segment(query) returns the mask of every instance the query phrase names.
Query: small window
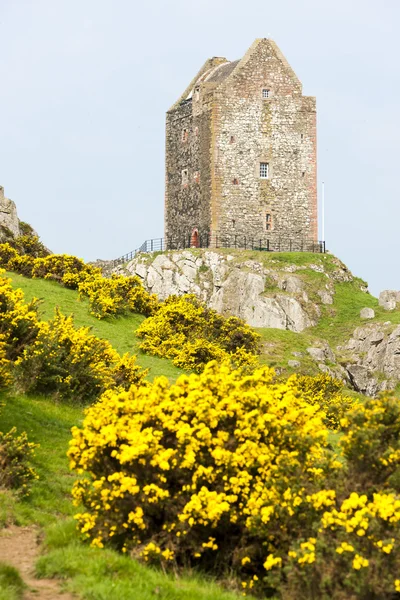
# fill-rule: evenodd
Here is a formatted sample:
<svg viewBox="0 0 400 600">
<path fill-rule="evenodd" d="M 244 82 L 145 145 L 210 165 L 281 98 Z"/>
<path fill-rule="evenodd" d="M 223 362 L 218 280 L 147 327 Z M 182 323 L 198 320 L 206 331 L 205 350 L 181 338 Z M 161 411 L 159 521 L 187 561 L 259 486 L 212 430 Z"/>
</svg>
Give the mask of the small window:
<svg viewBox="0 0 400 600">
<path fill-rule="evenodd" d="M 305 135 L 301 134 L 301 140 L 303 143 L 304 136 Z"/>
<path fill-rule="evenodd" d="M 188 184 L 188 169 L 184 169 L 183 171 L 182 169 L 182 186 L 185 186 L 185 188 Z"/>
<path fill-rule="evenodd" d="M 201 89 L 197 88 L 195 90 L 195 100 L 198 101 L 200 96 L 200 90 Z"/>
<path fill-rule="evenodd" d="M 270 90 L 268 89 L 263 89 L 262 92 L 262 98 L 265 99 L 270 97 Z"/>
<path fill-rule="evenodd" d="M 305 177 L 305 171 L 302 172 L 302 177 Z"/>
<path fill-rule="evenodd" d="M 185 129 L 183 129 L 182 134 L 182 142 L 185 143 L 188 139 L 188 131 L 185 127 Z"/>
<path fill-rule="evenodd" d="M 269 163 L 261 162 L 260 165 L 260 178 L 264 179 L 268 179 L 269 175 Z"/>
<path fill-rule="evenodd" d="M 232 135 L 230 138 L 230 144 L 236 143 L 235 142 L 235 136 Z"/>
<path fill-rule="evenodd" d="M 233 179 L 233 184 L 236 185 L 238 185 L 239 184 L 239 180 L 236 178 Z"/>
<path fill-rule="evenodd" d="M 235 219 L 232 219 L 232 227 L 234 228 L 235 227 L 235 223 L 236 223 Z"/>
<path fill-rule="evenodd" d="M 272 229 L 272 217 L 270 213 L 266 213 L 266 230 L 268 231 Z"/>
</svg>

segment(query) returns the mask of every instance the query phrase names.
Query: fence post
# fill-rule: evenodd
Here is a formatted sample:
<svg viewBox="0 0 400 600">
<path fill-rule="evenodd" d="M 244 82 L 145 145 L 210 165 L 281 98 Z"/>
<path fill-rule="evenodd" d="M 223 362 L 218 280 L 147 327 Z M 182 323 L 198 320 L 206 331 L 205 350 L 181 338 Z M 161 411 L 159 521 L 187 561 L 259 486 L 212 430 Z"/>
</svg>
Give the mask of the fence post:
<svg viewBox="0 0 400 600">
<path fill-rule="evenodd" d="M 268 252 L 270 248 L 269 247 L 270 242 L 268 238 L 267 241 L 267 250 Z"/>
<path fill-rule="evenodd" d="M 290 253 L 292 250 L 292 240 L 290 240 L 290 247 L 289 245 L 290 249 Z"/>
</svg>

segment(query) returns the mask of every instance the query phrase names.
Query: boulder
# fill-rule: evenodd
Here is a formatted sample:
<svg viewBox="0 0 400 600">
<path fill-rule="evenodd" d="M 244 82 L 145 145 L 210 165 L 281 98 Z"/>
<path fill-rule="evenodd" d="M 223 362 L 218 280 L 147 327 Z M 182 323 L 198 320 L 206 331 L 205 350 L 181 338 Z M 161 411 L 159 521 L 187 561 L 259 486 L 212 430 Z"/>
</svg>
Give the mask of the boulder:
<svg viewBox="0 0 400 600">
<path fill-rule="evenodd" d="M 292 368 L 299 368 L 301 365 L 302 364 L 298 361 L 294 360 L 289 360 L 288 362 L 288 366 Z"/>
<path fill-rule="evenodd" d="M 375 312 L 373 309 L 366 307 L 360 310 L 360 318 L 363 319 L 373 319 L 375 316 Z"/>
</svg>

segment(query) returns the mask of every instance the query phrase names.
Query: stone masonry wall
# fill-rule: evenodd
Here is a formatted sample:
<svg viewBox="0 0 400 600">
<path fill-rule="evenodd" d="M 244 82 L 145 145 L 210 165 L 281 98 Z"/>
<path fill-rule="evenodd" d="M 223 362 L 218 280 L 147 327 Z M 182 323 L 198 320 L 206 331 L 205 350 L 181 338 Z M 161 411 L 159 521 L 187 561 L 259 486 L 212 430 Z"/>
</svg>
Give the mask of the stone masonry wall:
<svg viewBox="0 0 400 600">
<path fill-rule="evenodd" d="M 212 227 L 222 233 L 230 234 L 234 233 L 256 238 L 270 238 L 317 239 L 316 202 L 316 120 L 315 99 L 303 97 L 301 85 L 291 70 L 276 55 L 272 46 L 268 43 L 260 44 L 243 67 L 237 70 L 215 91 L 214 100 L 218 108 L 213 122 L 216 149 L 214 167 L 216 181 L 214 201 L 215 205 L 215 216 Z M 261 161 L 269 164 L 269 179 L 261 179 L 259 171 Z M 271 215 L 270 230 L 266 228 L 266 213 Z M 270 97 L 263 99 L 262 89 L 268 89 Z"/>
<path fill-rule="evenodd" d="M 192 101 L 179 106 L 167 114 L 166 189 L 165 222 L 165 237 L 175 243 L 184 238 L 186 245 L 192 233 L 196 228 L 202 238 L 210 232 L 210 200 L 211 192 L 210 159 L 211 134 L 210 127 L 210 111 L 206 108 L 193 116 L 192 109 Z M 187 184 L 182 183 L 182 175 L 183 170 L 187 170 Z"/>
<path fill-rule="evenodd" d="M 197 229 L 201 237 L 211 234 L 246 236 L 248 240 L 269 239 L 272 243 L 292 241 L 317 241 L 316 132 L 316 98 L 302 96 L 302 85 L 272 40 L 257 40 L 241 60 L 231 63 L 221 58 L 210 59 L 167 115 L 166 152 L 165 236 L 176 240 L 183 239 L 187 246 L 193 231 Z M 269 163 L 269 179 L 260 178 L 260 162 Z M 187 184 L 182 182 L 182 173 L 186 169 L 188 176 Z M 262 89 L 269 89 L 269 98 L 263 98 Z"/>
</svg>

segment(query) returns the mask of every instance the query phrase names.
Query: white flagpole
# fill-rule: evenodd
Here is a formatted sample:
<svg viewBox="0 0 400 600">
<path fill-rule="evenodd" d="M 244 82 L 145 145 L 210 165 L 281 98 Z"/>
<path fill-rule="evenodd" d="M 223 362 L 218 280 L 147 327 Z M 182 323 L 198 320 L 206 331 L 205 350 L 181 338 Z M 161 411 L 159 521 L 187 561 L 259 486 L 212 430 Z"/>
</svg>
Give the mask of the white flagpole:
<svg viewBox="0 0 400 600">
<path fill-rule="evenodd" d="M 325 241 L 325 185 L 323 181 L 322 183 L 322 204 L 321 208 L 322 226 L 322 241 Z"/>
</svg>

